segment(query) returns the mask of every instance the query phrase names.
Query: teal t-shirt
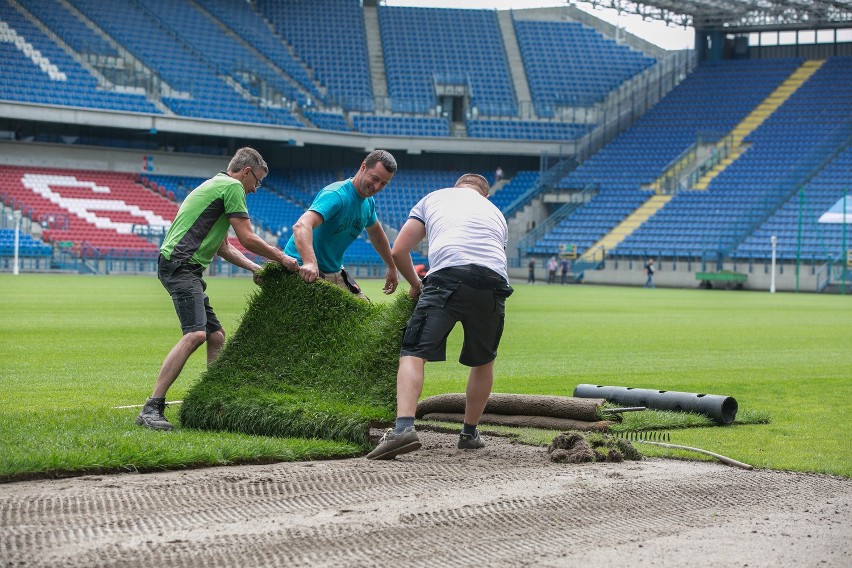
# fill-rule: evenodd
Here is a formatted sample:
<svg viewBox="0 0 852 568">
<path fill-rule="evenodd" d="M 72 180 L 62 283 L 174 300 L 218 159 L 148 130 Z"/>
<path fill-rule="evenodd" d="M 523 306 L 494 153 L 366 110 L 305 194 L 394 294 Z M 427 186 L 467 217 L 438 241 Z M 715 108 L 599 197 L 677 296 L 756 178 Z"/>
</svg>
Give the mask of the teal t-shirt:
<svg viewBox="0 0 852 568">
<path fill-rule="evenodd" d="M 319 270 L 325 273 L 333 273 L 342 269 L 344 252 L 358 237 L 364 229 L 377 223 L 374 197 L 363 198 L 359 195 L 350 179 L 333 183 L 322 189 L 308 209 L 322 215 L 323 223 L 313 231 L 313 246 Z M 301 266 L 303 262 L 297 250 L 294 238 L 292 235 L 284 248 L 285 254 L 295 257 Z"/>
<path fill-rule="evenodd" d="M 249 217 L 244 189 L 241 183 L 224 172 L 220 172 L 190 192 L 181 205 L 177 214 L 164 239 L 160 251 L 166 259 L 177 262 L 188 262 L 207 267 L 227 234 L 230 227 L 229 217 Z"/>
</svg>

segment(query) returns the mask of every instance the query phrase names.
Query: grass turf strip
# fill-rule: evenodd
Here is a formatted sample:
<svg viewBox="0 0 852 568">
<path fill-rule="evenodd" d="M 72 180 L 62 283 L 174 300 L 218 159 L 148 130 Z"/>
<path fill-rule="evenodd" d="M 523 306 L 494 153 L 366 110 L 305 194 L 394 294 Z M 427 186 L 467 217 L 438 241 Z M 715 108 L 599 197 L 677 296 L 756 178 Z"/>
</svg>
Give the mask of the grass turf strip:
<svg viewBox="0 0 852 568">
<path fill-rule="evenodd" d="M 4 450 L 0 459 L 0 481 L 72 475 L 129 472 L 144 472 L 191 467 L 352 457 L 363 452 L 359 445 L 313 439 L 279 438 L 224 432 L 206 432 L 180 428 L 170 432 L 155 432 L 132 425 L 137 410 L 92 409 L 88 410 L 66 410 L 62 412 L 41 412 L 29 411 L 0 414 L 0 436 Z"/>
<path fill-rule="evenodd" d="M 394 420 L 396 400 L 396 374 L 403 331 L 414 303 L 402 293 L 388 303 L 367 303 L 322 280 L 310 286 L 277 265 L 269 265 L 264 269 L 262 289 L 252 297 L 238 330 L 223 350 L 220 357 L 186 396 L 180 410 L 181 423 L 192 428 L 233 431 L 274 436 L 330 439 L 360 444 L 366 449 L 370 426 Z"/>
</svg>

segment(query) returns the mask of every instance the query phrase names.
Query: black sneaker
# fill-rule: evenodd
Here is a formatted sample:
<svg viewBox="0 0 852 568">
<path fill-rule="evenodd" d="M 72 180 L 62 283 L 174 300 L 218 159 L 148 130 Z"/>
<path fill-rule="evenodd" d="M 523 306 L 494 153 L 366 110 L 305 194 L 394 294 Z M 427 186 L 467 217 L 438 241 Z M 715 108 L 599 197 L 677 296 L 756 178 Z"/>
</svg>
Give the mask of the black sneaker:
<svg viewBox="0 0 852 568">
<path fill-rule="evenodd" d="M 412 425 L 399 434 L 394 434 L 393 429 L 388 429 L 380 441 L 377 447 L 367 455 L 367 459 L 376 460 L 387 460 L 392 459 L 398 455 L 408 453 L 419 449 L 422 445 L 416 432 Z"/>
<path fill-rule="evenodd" d="M 136 419 L 136 424 L 156 430 L 173 430 L 173 425 L 164 418 L 165 398 L 154 399 L 156 398 L 149 398 L 144 405 L 142 410 Z"/>
<path fill-rule="evenodd" d="M 458 448 L 461 449 L 478 449 L 484 447 L 485 443 L 478 430 L 473 435 L 469 434 L 461 433 L 459 437 Z"/>
</svg>

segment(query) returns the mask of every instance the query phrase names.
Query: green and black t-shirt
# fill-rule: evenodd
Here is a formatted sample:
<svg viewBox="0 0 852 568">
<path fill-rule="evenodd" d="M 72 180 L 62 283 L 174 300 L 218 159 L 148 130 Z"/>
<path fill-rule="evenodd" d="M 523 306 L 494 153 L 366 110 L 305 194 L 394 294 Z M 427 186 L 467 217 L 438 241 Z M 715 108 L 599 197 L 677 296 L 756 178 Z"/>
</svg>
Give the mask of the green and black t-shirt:
<svg viewBox="0 0 852 568">
<path fill-rule="evenodd" d="M 219 172 L 216 176 L 206 181 L 191 192 L 182 203 L 176 217 L 166 235 L 160 250 L 161 254 L 167 259 L 176 262 L 188 262 L 208 267 L 230 228 L 229 218 L 234 217 L 249 218 L 245 192 L 241 183 L 224 172 Z"/>
</svg>

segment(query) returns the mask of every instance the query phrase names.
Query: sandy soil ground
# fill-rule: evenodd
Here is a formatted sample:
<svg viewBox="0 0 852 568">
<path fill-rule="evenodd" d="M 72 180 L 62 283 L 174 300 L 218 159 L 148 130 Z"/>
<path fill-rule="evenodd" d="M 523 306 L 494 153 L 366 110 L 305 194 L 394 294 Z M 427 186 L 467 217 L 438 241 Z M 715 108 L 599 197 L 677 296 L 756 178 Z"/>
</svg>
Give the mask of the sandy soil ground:
<svg viewBox="0 0 852 568">
<path fill-rule="evenodd" d="M 655 459 L 615 464 L 570 465 L 550 463 L 545 449 L 520 445 L 493 436 L 484 450 L 457 451 L 454 435 L 422 431 L 423 449 L 385 463 L 362 459 L 217 468 L 141 475 L 91 476 L 0 485 L 0 566 L 113 566 L 597 566 L 852 566 L 852 479 L 764 470 L 747 471 L 719 464 Z"/>
</svg>

